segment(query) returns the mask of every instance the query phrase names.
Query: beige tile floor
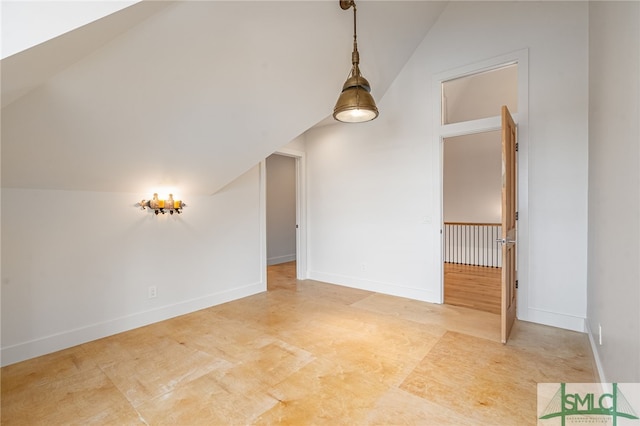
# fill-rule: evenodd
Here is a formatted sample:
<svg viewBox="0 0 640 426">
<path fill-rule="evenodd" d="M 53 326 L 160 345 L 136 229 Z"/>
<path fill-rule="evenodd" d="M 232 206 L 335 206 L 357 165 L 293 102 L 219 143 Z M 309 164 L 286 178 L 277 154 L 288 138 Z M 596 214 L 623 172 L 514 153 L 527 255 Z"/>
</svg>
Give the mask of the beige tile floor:
<svg viewBox="0 0 640 426">
<path fill-rule="evenodd" d="M 1 423 L 7 425 L 107 424 L 112 425 L 243 425 L 247 424 L 334 425 L 536 425 L 536 382 L 591 382 L 596 380 L 590 349 L 586 335 L 518 321 L 508 345 L 499 344 L 499 317 L 493 314 L 444 305 L 436 305 L 311 281 L 296 281 L 294 262 L 270 267 L 268 277 L 270 291 L 2 368 Z"/>
</svg>

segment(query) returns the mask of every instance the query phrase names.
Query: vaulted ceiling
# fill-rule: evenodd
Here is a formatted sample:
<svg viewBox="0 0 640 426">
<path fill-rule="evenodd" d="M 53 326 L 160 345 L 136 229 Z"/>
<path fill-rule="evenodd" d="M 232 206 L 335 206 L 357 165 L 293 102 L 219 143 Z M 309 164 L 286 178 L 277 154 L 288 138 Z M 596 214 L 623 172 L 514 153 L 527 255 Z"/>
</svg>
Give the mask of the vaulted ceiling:
<svg viewBox="0 0 640 426">
<path fill-rule="evenodd" d="M 341 10 L 337 1 L 181 1 L 169 2 L 143 1 L 104 18 L 2 60 L 2 187 L 123 192 L 141 192 L 160 185 L 179 187 L 182 193 L 212 194 L 282 146 L 329 116 L 350 68 L 353 12 Z M 358 6 L 358 42 L 363 73 L 370 82 L 378 102 L 444 8 L 446 3 L 427 1 L 359 1 Z"/>
</svg>

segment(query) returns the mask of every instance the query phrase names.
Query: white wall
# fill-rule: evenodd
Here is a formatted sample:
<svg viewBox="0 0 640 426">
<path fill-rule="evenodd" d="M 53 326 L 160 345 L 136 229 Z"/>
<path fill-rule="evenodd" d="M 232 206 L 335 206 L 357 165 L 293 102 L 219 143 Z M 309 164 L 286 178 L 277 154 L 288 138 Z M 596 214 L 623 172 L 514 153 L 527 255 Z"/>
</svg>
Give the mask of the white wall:
<svg viewBox="0 0 640 426">
<path fill-rule="evenodd" d="M 309 277 L 436 302 L 441 300 L 440 224 L 441 220 L 441 168 L 438 135 L 433 122 L 436 93 L 432 92 L 434 75 L 466 65 L 527 48 L 529 52 L 529 127 L 520 126 L 521 141 L 528 141 L 528 157 L 518 167 L 528 169 L 528 198 L 520 201 L 521 226 L 527 226 L 529 238 L 518 242 L 526 248 L 529 269 L 520 267 L 518 316 L 522 319 L 583 331 L 586 312 L 588 21 L 588 4 L 583 2 L 450 2 L 437 22 L 379 103 L 380 118 L 368 124 L 327 126 L 308 132 L 307 137 L 310 258 Z"/>
<path fill-rule="evenodd" d="M 602 380 L 613 382 L 640 382 L 640 376 L 640 148 L 639 144 L 640 90 L 640 4 L 636 2 L 591 2 L 590 13 L 589 176 L 589 261 L 588 265 L 589 287 L 588 310 L 589 324 Z M 598 345 L 600 325 L 602 329 L 602 345 Z"/>
<path fill-rule="evenodd" d="M 271 155 L 266 160 L 266 205 L 267 259 L 267 264 L 272 265 L 296 260 L 296 160 L 292 157 L 277 155 Z"/>
<path fill-rule="evenodd" d="M 476 134 L 446 138 L 443 145 L 443 213 L 445 222 L 496 223 L 501 223 L 501 132 L 485 132 Z"/>
<path fill-rule="evenodd" d="M 182 215 L 156 215 L 134 206 L 141 198 L 149 198 L 152 194 L 109 193 L 65 191 L 2 189 L 2 364 L 7 364 L 266 290 L 260 259 L 260 167 L 255 167 L 212 196 L 182 196 L 187 205 Z M 157 298 L 148 299 L 147 288 L 152 285 L 157 286 Z"/>
</svg>

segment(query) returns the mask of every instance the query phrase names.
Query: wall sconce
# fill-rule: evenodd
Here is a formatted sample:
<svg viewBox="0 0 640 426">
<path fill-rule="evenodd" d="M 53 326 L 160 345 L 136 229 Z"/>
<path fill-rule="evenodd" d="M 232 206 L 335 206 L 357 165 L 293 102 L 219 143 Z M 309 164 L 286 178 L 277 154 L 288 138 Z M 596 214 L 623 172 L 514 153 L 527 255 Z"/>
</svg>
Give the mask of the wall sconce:
<svg viewBox="0 0 640 426">
<path fill-rule="evenodd" d="M 181 211 L 186 205 L 183 201 L 179 200 L 174 200 L 172 194 L 169 194 L 168 199 L 159 199 L 157 193 L 154 193 L 153 199 L 149 200 L 142 200 L 139 204 L 144 211 L 147 207 L 148 208 L 154 211 L 157 216 L 160 213 L 164 214 L 168 211 L 172 216 L 175 213 L 179 214 L 183 211 Z"/>
</svg>

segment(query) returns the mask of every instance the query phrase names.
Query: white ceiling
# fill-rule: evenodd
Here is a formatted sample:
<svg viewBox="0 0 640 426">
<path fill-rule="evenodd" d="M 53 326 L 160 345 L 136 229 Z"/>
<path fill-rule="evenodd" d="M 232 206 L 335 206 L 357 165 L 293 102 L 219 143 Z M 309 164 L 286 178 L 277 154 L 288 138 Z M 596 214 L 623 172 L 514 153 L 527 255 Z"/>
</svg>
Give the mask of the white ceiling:
<svg viewBox="0 0 640 426">
<path fill-rule="evenodd" d="M 3 0 L 0 4 L 1 37 L 0 46 L 2 59 L 40 44 L 139 2 L 141 0 L 116 0 L 92 2 L 85 1 L 15 0 Z"/>
<path fill-rule="evenodd" d="M 2 187 L 125 192 L 143 192 L 162 184 L 179 188 L 181 194 L 211 194 L 314 125 L 324 120 L 330 113 L 350 68 L 353 13 L 341 10 L 337 0 L 288 2 L 256 1 L 192 1 L 162 2 L 144 1 L 2 61 Z M 372 85 L 374 96 L 378 101 L 441 13 L 447 3 L 427 1 L 359 1 L 358 6 L 358 37 L 362 71 Z"/>
</svg>

